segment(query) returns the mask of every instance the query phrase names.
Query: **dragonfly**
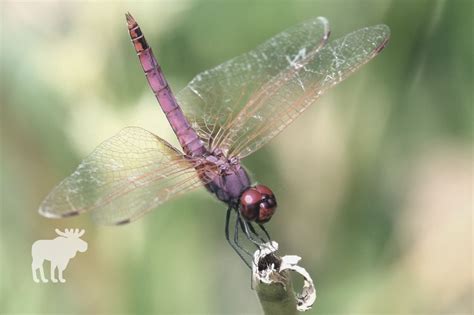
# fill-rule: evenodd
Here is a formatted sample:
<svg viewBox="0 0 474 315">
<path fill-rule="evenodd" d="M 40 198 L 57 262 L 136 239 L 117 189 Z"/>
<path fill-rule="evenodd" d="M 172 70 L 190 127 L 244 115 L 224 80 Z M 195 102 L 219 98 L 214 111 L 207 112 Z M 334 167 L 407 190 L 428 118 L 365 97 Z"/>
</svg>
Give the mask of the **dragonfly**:
<svg viewBox="0 0 474 315">
<path fill-rule="evenodd" d="M 126 23 L 131 40 L 148 83 L 177 138 L 182 150 L 177 149 L 160 137 L 139 127 L 127 127 L 101 144 L 81 162 L 75 171 L 55 187 L 40 205 L 39 213 L 50 218 L 66 218 L 90 211 L 95 222 L 107 225 L 120 225 L 132 222 L 171 198 L 202 186 L 226 205 L 225 234 L 226 239 L 239 256 L 250 266 L 244 256 L 251 254 L 240 243 L 238 235 L 243 234 L 258 247 L 271 239 L 264 225 L 272 218 L 277 208 L 277 200 L 271 189 L 265 185 L 253 183 L 241 160 L 252 154 L 276 136 L 328 89 L 342 81 L 381 52 L 388 42 L 390 35 L 390 28 L 383 24 L 360 29 L 328 43 L 330 28 L 326 18 L 318 17 L 307 20 L 276 35 L 252 50 L 199 74 L 175 96 L 159 64 L 140 27 L 131 14 L 126 13 Z"/>
</svg>

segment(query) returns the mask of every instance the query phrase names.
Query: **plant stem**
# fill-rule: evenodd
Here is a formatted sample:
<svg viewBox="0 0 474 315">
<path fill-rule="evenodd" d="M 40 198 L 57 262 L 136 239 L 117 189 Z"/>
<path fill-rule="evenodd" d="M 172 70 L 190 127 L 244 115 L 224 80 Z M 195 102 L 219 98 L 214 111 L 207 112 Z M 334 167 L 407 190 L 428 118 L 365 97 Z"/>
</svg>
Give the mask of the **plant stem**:
<svg viewBox="0 0 474 315">
<path fill-rule="evenodd" d="M 256 291 L 264 312 L 264 314 L 279 315 L 295 314 L 299 311 L 305 311 L 310 309 L 316 298 L 316 291 L 311 278 L 304 268 L 297 265 L 301 257 L 291 255 L 280 257 L 274 254 L 278 247 L 276 242 L 265 244 L 262 248 L 254 253 L 254 260 L 252 282 L 253 286 Z M 289 270 L 295 271 L 304 277 L 303 293 L 299 294 L 295 294 L 291 280 Z"/>
</svg>

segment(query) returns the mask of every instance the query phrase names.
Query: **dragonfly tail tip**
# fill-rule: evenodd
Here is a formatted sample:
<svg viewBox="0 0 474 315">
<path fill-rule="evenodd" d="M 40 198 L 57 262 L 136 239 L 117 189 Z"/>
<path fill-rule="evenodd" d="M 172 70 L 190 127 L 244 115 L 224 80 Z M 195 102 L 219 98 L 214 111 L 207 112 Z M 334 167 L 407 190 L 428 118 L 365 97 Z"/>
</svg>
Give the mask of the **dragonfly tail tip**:
<svg viewBox="0 0 474 315">
<path fill-rule="evenodd" d="M 130 12 L 126 12 L 125 15 L 128 25 L 132 25 L 137 23 L 136 22 L 132 15 L 131 16 Z"/>
</svg>

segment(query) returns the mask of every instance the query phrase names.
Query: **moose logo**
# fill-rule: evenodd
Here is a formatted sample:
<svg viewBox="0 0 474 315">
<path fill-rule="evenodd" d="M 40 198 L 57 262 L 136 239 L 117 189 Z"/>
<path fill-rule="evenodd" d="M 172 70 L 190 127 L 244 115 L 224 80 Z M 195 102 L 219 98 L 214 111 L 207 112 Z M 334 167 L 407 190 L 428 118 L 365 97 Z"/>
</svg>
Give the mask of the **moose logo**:
<svg viewBox="0 0 474 315">
<path fill-rule="evenodd" d="M 63 272 L 66 268 L 70 259 L 76 255 L 77 251 L 84 252 L 87 250 L 88 246 L 86 242 L 79 238 L 84 234 L 84 230 L 79 231 L 79 229 L 67 229 L 63 232 L 55 228 L 55 232 L 60 236 L 50 240 L 39 240 L 33 243 L 32 248 L 32 268 L 33 280 L 38 283 L 40 282 L 37 277 L 36 270 L 40 269 L 40 275 L 42 283 L 47 283 L 48 281 L 45 277 L 43 267 L 44 260 L 48 260 L 51 262 L 50 275 L 51 281 L 55 283 L 59 281 L 55 278 L 55 269 L 58 268 L 58 277 L 60 282 L 64 283 L 66 281 L 63 277 Z"/>
</svg>

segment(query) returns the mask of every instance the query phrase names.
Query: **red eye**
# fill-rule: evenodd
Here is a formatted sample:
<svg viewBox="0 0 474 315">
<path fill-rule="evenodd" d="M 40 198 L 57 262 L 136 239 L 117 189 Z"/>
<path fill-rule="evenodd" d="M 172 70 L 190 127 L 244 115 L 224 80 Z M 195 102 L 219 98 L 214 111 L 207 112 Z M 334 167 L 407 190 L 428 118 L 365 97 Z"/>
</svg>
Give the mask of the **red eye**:
<svg viewBox="0 0 474 315">
<path fill-rule="evenodd" d="M 276 203 L 273 199 L 269 199 L 265 201 L 263 201 L 260 205 L 259 214 L 257 219 L 255 221 L 258 223 L 264 223 L 269 221 L 273 215 L 276 209 Z"/>
<path fill-rule="evenodd" d="M 246 220 L 251 221 L 255 220 L 259 216 L 259 211 L 260 203 L 262 199 L 262 194 L 253 188 L 249 188 L 243 193 L 240 199 L 240 203 L 241 207 L 240 211 L 242 215 Z"/>
<path fill-rule="evenodd" d="M 244 204 L 248 205 L 255 204 L 259 203 L 262 198 L 262 194 L 258 191 L 252 188 L 250 188 L 243 193 L 241 197 L 241 203 Z"/>
<path fill-rule="evenodd" d="M 240 198 L 240 210 L 242 217 L 248 221 L 254 221 L 258 223 L 264 223 L 270 220 L 276 209 L 277 205 L 276 200 L 272 191 L 267 187 L 263 185 L 257 185 L 257 186 L 248 188 L 242 195 Z"/>
<path fill-rule="evenodd" d="M 266 186 L 262 185 L 257 185 L 256 184 L 255 189 L 262 194 L 270 196 L 273 196 L 273 192 Z"/>
</svg>

